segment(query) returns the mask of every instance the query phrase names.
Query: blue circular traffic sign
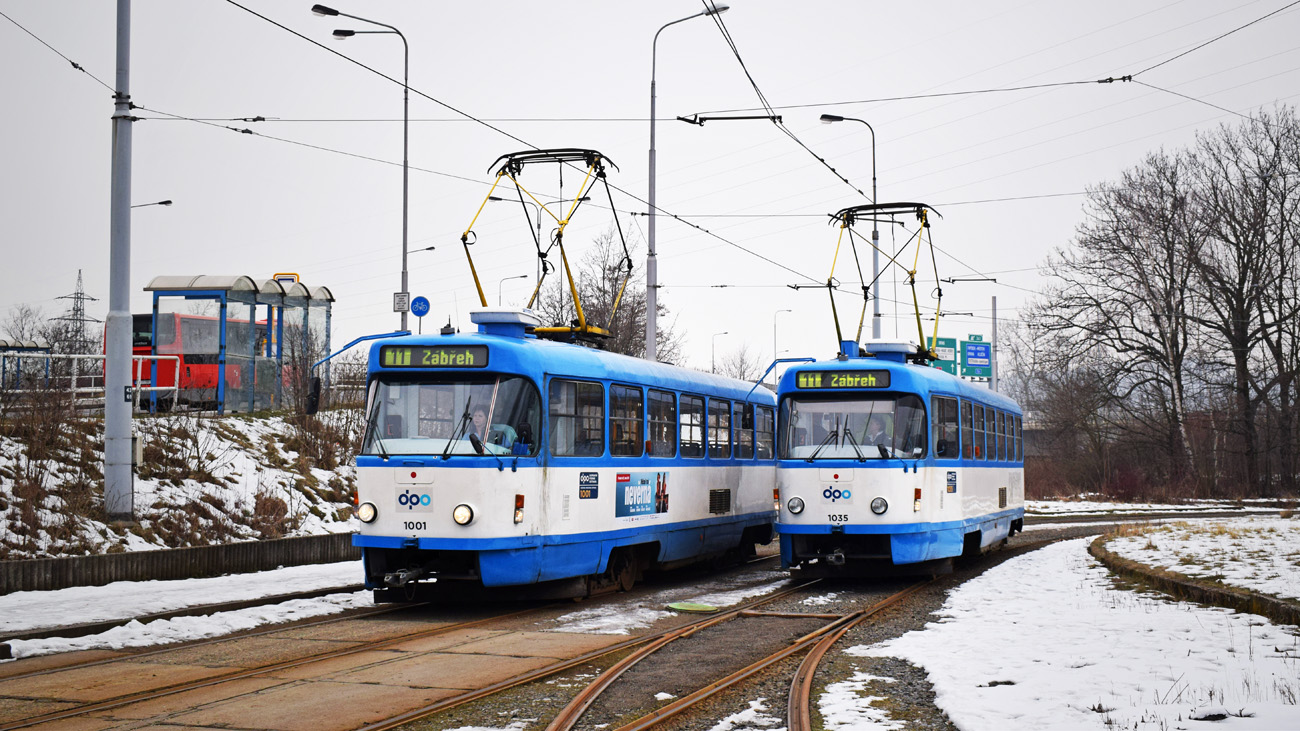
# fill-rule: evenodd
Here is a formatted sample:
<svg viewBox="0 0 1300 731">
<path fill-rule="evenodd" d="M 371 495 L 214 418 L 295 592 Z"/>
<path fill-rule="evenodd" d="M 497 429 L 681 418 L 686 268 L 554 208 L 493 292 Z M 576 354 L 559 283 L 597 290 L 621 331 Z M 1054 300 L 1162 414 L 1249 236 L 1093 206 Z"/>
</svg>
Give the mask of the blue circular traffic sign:
<svg viewBox="0 0 1300 731">
<path fill-rule="evenodd" d="M 417 296 L 410 302 L 410 310 L 415 316 L 421 318 L 427 315 L 430 309 L 430 303 L 424 296 Z"/>
</svg>

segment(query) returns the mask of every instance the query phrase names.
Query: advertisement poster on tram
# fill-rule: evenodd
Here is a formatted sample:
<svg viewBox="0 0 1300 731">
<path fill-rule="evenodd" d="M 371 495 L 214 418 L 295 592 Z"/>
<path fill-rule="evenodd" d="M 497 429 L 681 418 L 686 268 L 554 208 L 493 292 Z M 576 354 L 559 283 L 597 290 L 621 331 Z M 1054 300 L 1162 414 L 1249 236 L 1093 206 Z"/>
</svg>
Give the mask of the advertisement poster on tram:
<svg viewBox="0 0 1300 731">
<path fill-rule="evenodd" d="M 668 472 L 639 472 L 637 473 L 616 473 L 616 517 L 633 517 L 660 514 L 668 512 Z"/>
</svg>

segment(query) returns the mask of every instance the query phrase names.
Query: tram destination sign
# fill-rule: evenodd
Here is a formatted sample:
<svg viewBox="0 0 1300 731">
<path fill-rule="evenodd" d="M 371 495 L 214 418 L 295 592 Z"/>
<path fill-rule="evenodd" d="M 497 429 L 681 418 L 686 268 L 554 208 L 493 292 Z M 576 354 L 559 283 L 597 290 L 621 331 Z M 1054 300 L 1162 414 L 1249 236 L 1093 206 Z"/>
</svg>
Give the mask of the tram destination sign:
<svg viewBox="0 0 1300 731">
<path fill-rule="evenodd" d="M 807 371 L 799 372 L 796 377 L 796 387 L 802 389 L 881 389 L 890 387 L 890 370 L 865 370 L 853 371 L 835 370 L 833 371 Z"/>
<path fill-rule="evenodd" d="M 484 345 L 468 345 L 466 346 L 385 346 L 381 348 L 380 363 L 382 367 L 409 368 L 475 368 L 486 367 L 488 363 L 488 347 Z"/>
</svg>

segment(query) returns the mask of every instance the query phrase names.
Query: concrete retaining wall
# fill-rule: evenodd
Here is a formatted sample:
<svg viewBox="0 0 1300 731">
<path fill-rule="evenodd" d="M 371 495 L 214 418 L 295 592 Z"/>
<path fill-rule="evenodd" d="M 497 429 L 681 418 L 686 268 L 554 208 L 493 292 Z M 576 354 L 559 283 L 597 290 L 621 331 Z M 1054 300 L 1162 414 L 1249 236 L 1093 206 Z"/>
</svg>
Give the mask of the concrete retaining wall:
<svg viewBox="0 0 1300 731">
<path fill-rule="evenodd" d="M 93 556 L 9 561 L 0 561 L 0 595 L 18 591 L 50 590 L 78 586 L 97 586 L 119 581 L 138 581 L 212 577 L 230 573 L 242 573 L 273 569 L 283 566 L 325 563 L 359 559 L 362 551 L 352 545 L 352 533 L 344 533 L 198 547 L 131 552 Z"/>
<path fill-rule="evenodd" d="M 1300 603 L 1244 589 L 1216 585 L 1191 578 L 1175 572 L 1154 568 L 1109 552 L 1104 546 L 1109 536 L 1103 535 L 1092 542 L 1089 547 L 1090 554 L 1112 571 L 1122 576 L 1148 584 L 1176 598 L 1264 616 L 1277 623 L 1296 625 L 1300 624 Z"/>
</svg>

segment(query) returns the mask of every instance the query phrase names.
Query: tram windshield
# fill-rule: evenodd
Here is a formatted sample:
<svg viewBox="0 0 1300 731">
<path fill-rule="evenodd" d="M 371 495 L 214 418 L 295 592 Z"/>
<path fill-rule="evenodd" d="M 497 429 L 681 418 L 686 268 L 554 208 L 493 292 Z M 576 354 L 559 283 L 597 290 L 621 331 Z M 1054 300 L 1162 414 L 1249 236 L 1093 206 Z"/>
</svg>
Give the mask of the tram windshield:
<svg viewBox="0 0 1300 731">
<path fill-rule="evenodd" d="M 874 394 L 870 397 L 846 399 L 839 395 L 829 397 L 801 394 L 785 398 L 781 405 L 782 438 L 780 444 L 780 459 L 835 460 L 851 459 L 862 461 L 879 459 L 918 458 L 926 454 L 926 421 L 923 401 L 917 395 L 905 394 L 897 396 Z"/>
<path fill-rule="evenodd" d="M 367 426 L 361 454 L 381 456 L 402 455 L 449 456 L 460 455 L 537 455 L 539 445 L 541 402 L 538 391 L 532 382 L 522 377 L 490 374 L 470 378 L 438 374 L 381 376 L 371 383 Z"/>
</svg>

